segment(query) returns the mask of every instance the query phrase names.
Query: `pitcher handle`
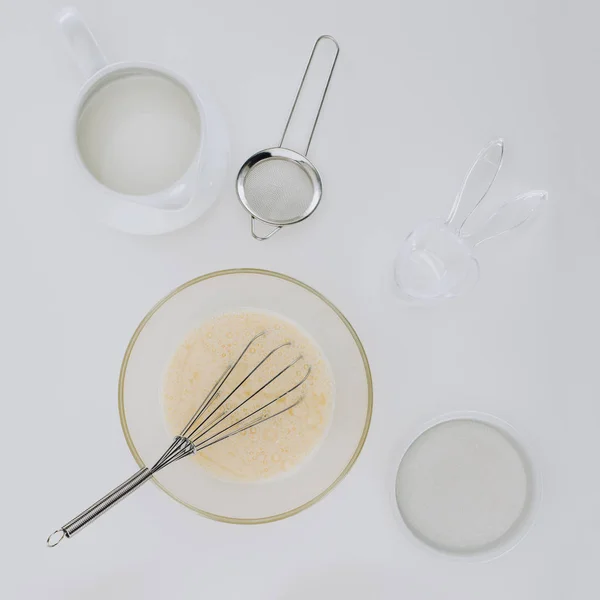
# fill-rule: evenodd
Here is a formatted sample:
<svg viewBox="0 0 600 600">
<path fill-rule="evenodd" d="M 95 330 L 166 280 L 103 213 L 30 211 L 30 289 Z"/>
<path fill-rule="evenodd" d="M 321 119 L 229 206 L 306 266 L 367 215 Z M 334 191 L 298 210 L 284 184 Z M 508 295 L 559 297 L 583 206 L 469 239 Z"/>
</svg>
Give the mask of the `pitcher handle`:
<svg viewBox="0 0 600 600">
<path fill-rule="evenodd" d="M 97 72 L 107 65 L 107 61 L 97 42 L 92 33 L 85 23 L 78 10 L 73 7 L 65 7 L 58 14 L 56 19 L 61 30 L 66 40 L 76 64 L 86 79 L 90 78 Z"/>
</svg>

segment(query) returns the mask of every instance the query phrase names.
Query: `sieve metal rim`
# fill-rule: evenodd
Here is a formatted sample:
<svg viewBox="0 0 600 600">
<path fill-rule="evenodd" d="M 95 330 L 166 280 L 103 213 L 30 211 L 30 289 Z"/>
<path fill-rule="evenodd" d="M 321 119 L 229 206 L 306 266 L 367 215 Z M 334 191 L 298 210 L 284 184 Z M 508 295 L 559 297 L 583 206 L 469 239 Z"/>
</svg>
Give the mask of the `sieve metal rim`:
<svg viewBox="0 0 600 600">
<path fill-rule="evenodd" d="M 274 147 L 259 151 L 251 156 L 240 168 L 236 181 L 236 189 L 239 200 L 248 213 L 260 221 L 278 227 L 294 224 L 303 221 L 313 213 L 319 204 L 322 196 L 322 180 L 316 167 L 303 155 L 290 149 L 279 147 Z M 259 163 L 271 159 L 280 159 L 290 161 L 301 167 L 310 179 L 313 189 L 313 196 L 311 202 L 305 211 L 300 215 L 291 219 L 270 220 L 265 218 L 252 209 L 247 200 L 244 188 L 245 180 L 251 169 Z"/>
</svg>

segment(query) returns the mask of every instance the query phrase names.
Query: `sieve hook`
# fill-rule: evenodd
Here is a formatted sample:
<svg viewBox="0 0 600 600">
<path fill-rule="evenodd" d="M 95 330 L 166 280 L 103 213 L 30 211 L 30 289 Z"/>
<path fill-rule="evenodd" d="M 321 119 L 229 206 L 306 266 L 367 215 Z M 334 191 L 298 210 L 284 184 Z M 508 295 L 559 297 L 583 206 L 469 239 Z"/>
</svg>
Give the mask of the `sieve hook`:
<svg viewBox="0 0 600 600">
<path fill-rule="evenodd" d="M 338 42 L 330 35 L 322 35 L 316 40 L 299 86 L 291 109 L 279 144 L 279 148 L 283 147 L 284 141 L 299 100 L 316 51 L 320 43 L 326 40 L 333 42 L 335 49 L 335 53 L 321 97 L 319 105 L 315 119 L 313 123 L 307 145 L 303 153 L 305 157 L 309 150 L 322 110 L 339 54 L 340 50 Z"/>
<path fill-rule="evenodd" d="M 281 229 L 281 226 L 272 226 L 269 232 L 261 235 L 256 228 L 256 222 L 261 220 L 256 219 L 252 214 L 251 219 L 251 234 L 253 238 L 259 241 L 265 241 L 271 237 Z"/>
</svg>

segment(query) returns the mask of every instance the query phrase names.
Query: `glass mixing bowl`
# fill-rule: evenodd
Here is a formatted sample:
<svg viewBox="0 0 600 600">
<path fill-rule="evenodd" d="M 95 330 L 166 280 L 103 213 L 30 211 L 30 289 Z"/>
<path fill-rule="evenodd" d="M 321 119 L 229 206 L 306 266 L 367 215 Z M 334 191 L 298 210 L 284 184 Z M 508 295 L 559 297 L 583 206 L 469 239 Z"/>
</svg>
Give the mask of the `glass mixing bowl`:
<svg viewBox="0 0 600 600">
<path fill-rule="evenodd" d="M 173 498 L 206 517 L 233 523 L 259 523 L 275 521 L 295 514 L 312 505 L 332 490 L 349 471 L 360 453 L 367 437 L 372 411 L 372 379 L 365 351 L 354 329 L 336 307 L 314 289 L 290 277 L 277 273 L 254 269 L 238 269 L 207 274 L 183 284 L 158 303 L 141 322 L 128 345 L 122 364 L 119 385 L 119 408 L 122 427 L 130 450 L 140 467 L 153 464 L 172 441 L 163 416 L 162 387 L 164 374 L 173 353 L 189 332 L 213 315 L 243 309 L 255 309 L 277 313 L 293 321 L 313 337 L 330 363 L 336 386 L 335 404 L 330 429 L 315 453 L 296 471 L 286 477 L 254 483 L 222 482 L 206 472 L 193 459 L 179 461 L 154 476 L 155 483 Z"/>
</svg>

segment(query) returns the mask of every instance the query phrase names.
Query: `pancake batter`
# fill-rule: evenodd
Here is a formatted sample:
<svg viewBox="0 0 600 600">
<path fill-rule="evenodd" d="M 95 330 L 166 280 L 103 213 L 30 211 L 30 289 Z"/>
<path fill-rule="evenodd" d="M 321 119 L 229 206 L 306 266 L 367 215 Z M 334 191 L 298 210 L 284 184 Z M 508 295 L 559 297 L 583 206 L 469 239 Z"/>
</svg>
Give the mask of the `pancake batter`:
<svg viewBox="0 0 600 600">
<path fill-rule="evenodd" d="M 302 359 L 235 414 L 235 418 L 241 418 L 301 381 L 310 365 L 312 371 L 303 386 L 272 406 L 282 409 L 304 396 L 304 400 L 291 410 L 195 454 L 194 459 L 211 474 L 221 479 L 244 481 L 265 480 L 291 472 L 312 454 L 326 434 L 333 410 L 334 385 L 329 365 L 315 342 L 292 322 L 276 314 L 250 311 L 239 311 L 215 316 L 190 333 L 173 355 L 164 380 L 164 411 L 168 429 L 174 436 L 180 432 L 229 364 L 236 360 L 253 337 L 263 331 L 269 332 L 253 344 L 222 389 L 222 398 L 238 384 L 267 353 L 284 342 L 292 341 L 292 346 L 281 348 L 228 400 L 228 406 L 235 407 L 301 354 Z"/>
</svg>

